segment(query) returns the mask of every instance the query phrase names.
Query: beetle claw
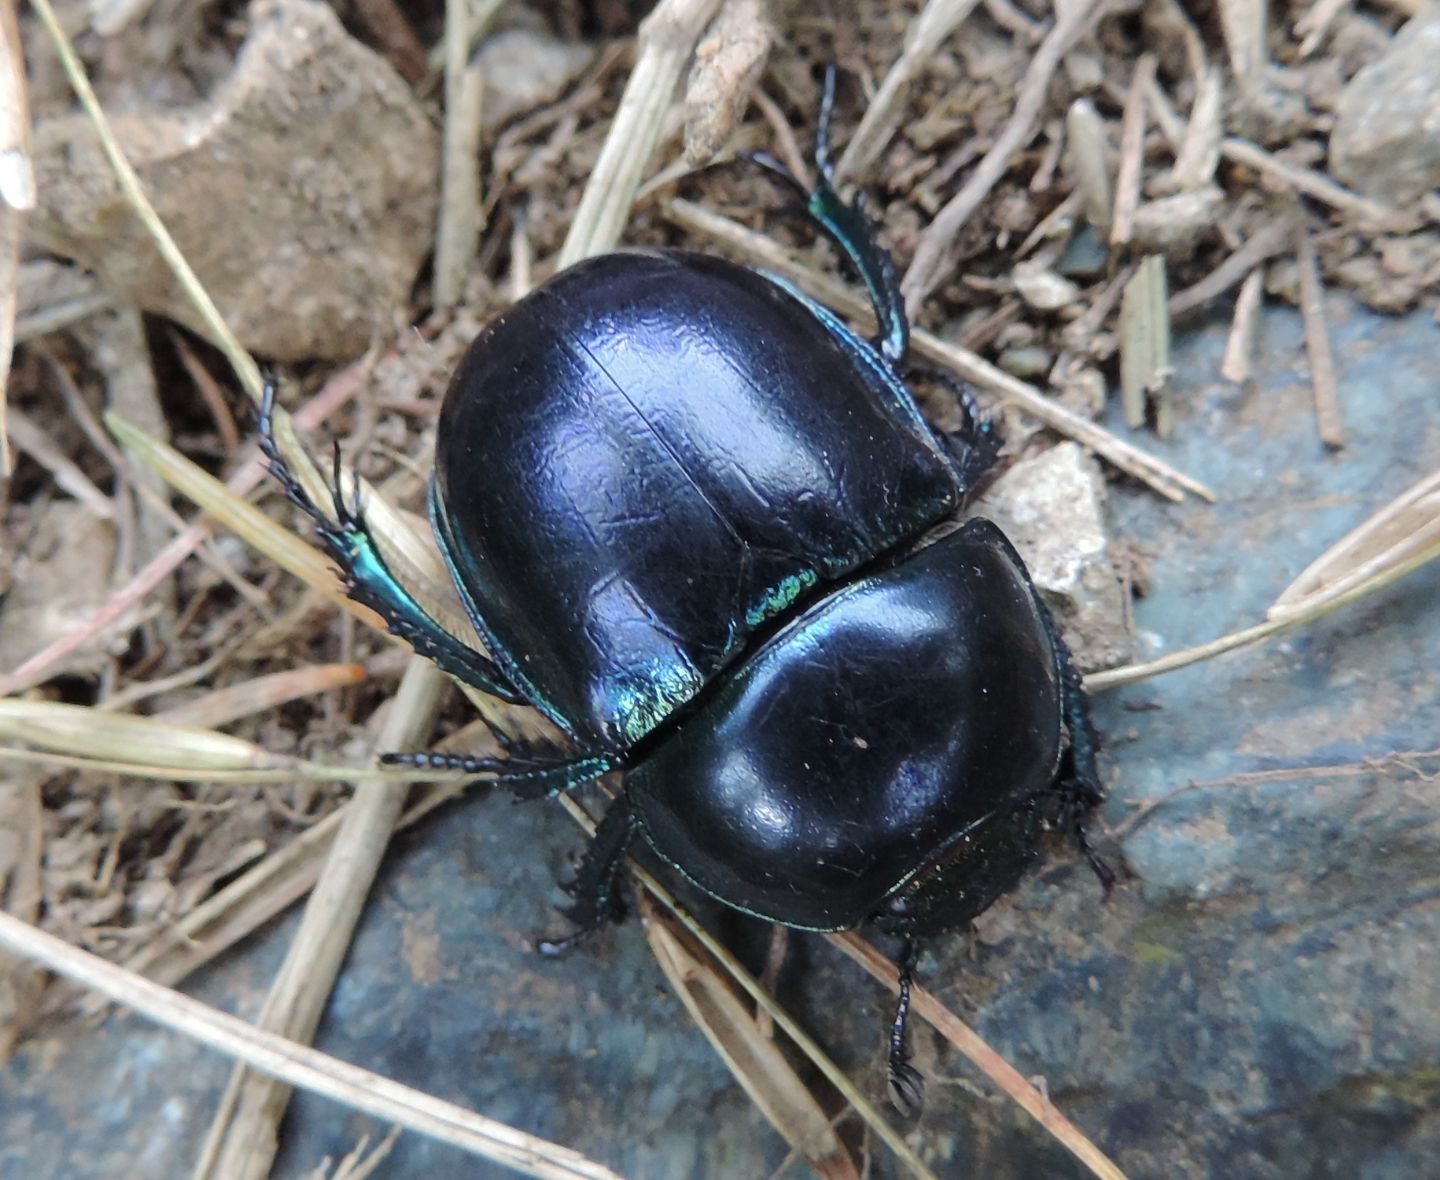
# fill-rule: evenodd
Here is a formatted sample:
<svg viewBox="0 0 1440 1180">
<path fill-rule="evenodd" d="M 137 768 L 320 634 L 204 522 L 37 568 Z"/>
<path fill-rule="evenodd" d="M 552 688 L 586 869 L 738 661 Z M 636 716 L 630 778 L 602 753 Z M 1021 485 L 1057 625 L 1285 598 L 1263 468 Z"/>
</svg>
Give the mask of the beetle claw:
<svg viewBox="0 0 1440 1180">
<path fill-rule="evenodd" d="M 905 1118 L 913 1118 L 919 1115 L 924 1107 L 926 1088 L 924 1079 L 917 1069 L 904 1060 L 897 1062 L 891 1061 L 888 1083 L 890 1100 L 893 1107 Z"/>
</svg>

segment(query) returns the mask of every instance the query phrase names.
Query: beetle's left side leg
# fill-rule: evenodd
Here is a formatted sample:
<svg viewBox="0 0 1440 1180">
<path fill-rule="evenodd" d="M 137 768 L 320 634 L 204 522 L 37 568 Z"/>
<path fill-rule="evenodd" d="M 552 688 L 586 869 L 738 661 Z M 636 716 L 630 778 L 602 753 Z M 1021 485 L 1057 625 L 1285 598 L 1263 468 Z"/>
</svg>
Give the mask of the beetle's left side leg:
<svg viewBox="0 0 1440 1180">
<path fill-rule="evenodd" d="M 582 859 L 573 881 L 566 888 L 574 900 L 560 911 L 577 927 L 563 938 L 540 940 L 535 946 L 543 955 L 558 955 L 569 950 L 586 936 L 605 925 L 622 921 L 626 912 L 621 883 L 624 862 L 635 835 L 636 819 L 627 797 L 623 793 L 611 803 Z"/>
<path fill-rule="evenodd" d="M 348 597 L 380 614 L 388 629 L 445 672 L 470 685 L 510 703 L 528 703 L 493 661 L 463 642 L 433 619 L 390 571 L 365 520 L 357 491 L 348 501 L 341 490 L 339 454 L 337 444 L 329 513 L 321 509 L 310 497 L 281 453 L 274 429 L 276 382 L 267 378 L 259 418 L 259 446 L 273 476 L 279 481 L 289 499 L 311 518 L 329 556 L 338 568 Z"/>
<path fill-rule="evenodd" d="M 767 153 L 754 153 L 751 160 L 774 174 L 801 195 L 807 216 L 834 242 L 857 272 L 865 286 L 879 326 L 876 347 L 893 369 L 898 367 L 908 348 L 910 327 L 890 253 L 877 243 L 861 197 L 850 203 L 843 201 L 834 185 L 834 167 L 830 158 L 829 129 L 835 94 L 835 71 L 833 66 L 827 70 L 818 124 L 814 162 L 818 176 L 815 189 L 808 189 L 785 165 Z"/>
</svg>

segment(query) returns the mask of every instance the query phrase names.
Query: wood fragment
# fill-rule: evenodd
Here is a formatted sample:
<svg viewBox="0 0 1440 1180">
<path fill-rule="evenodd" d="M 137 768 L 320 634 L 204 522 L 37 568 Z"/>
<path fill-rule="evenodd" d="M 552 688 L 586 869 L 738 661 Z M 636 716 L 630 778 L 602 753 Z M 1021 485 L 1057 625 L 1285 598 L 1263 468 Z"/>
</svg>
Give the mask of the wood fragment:
<svg viewBox="0 0 1440 1180">
<path fill-rule="evenodd" d="M 720 12 L 696 50 L 685 93 L 684 139 L 683 161 L 690 170 L 712 162 L 729 142 L 746 111 L 766 63 L 776 33 L 768 11 L 768 0 L 725 0 Z"/>
<path fill-rule="evenodd" d="M 1135 212 L 1140 200 L 1146 124 L 1146 88 L 1155 79 L 1156 59 L 1152 53 L 1143 53 L 1137 61 L 1123 111 L 1120 156 L 1116 177 L 1114 204 L 1111 219 L 1110 243 L 1115 247 L 1130 242 Z"/>
<path fill-rule="evenodd" d="M 1058 14 L 1056 22 L 1037 49 L 1022 80 L 1011 117 L 959 192 L 945 205 L 919 238 L 912 262 L 901 284 L 908 313 L 913 317 L 926 298 L 944 278 L 949 251 L 959 231 L 1008 169 L 1013 156 L 1028 142 L 1044 106 L 1048 85 L 1065 52 L 1096 23 L 1108 0 L 1074 0 Z"/>
<path fill-rule="evenodd" d="M 1331 449 L 1342 449 L 1345 444 L 1345 434 L 1339 402 L 1334 360 L 1324 308 L 1324 292 L 1313 240 L 1307 227 L 1303 225 L 1296 230 L 1296 257 L 1299 279 L 1299 301 L 1313 388 L 1318 431 L 1321 441 Z"/>
<path fill-rule="evenodd" d="M 21 214 L 34 208 L 36 200 L 35 181 L 30 152 L 30 114 L 21 38 L 15 3 L 0 4 L 0 480 L 8 477 L 12 470 L 6 421 L 7 394 L 12 353 L 15 341 L 21 234 Z"/>
<path fill-rule="evenodd" d="M 484 218 L 479 159 L 482 130 L 484 79 L 481 66 L 470 58 L 470 47 L 478 31 L 472 22 L 470 0 L 447 0 L 445 31 L 445 114 L 443 131 L 440 206 L 438 212 L 434 275 L 434 300 L 437 307 L 447 310 L 460 301 L 477 251 Z"/>
<path fill-rule="evenodd" d="M 1242 93 L 1251 91 L 1261 84 L 1264 67 L 1267 63 L 1266 38 L 1268 19 L 1268 0 L 1218 0 L 1221 26 L 1233 74 Z"/>
<path fill-rule="evenodd" d="M 1294 24 L 1294 33 L 1302 39 L 1298 52 L 1300 59 L 1308 58 L 1318 49 L 1336 18 L 1351 5 L 1352 0 L 1315 0 Z"/>
<path fill-rule="evenodd" d="M 355 0 L 354 8 L 360 20 L 374 37 L 382 52 L 399 73 L 413 86 L 425 78 L 429 70 L 428 58 L 424 44 L 415 33 L 397 0 Z"/>
<path fill-rule="evenodd" d="M 1244 384 L 1251 376 L 1255 343 L 1259 322 L 1259 311 L 1263 289 L 1264 271 L 1257 266 L 1243 281 L 1237 297 L 1221 369 L 1222 376 L 1237 384 Z"/>
<path fill-rule="evenodd" d="M 1162 438 L 1169 438 L 1173 428 L 1173 413 L 1168 385 L 1172 376 L 1169 314 L 1166 305 L 1166 273 L 1163 256 L 1149 255 L 1140 264 L 1135 274 L 1125 286 L 1121 303 L 1120 352 L 1122 402 L 1128 427 L 1136 430 L 1145 424 L 1147 403 L 1153 406 L 1156 432 Z"/>
<path fill-rule="evenodd" d="M 837 172 L 841 178 L 855 179 L 868 173 L 895 133 L 905 113 L 905 101 L 915 80 L 927 67 L 930 60 L 948 37 L 973 11 L 978 0 L 930 0 L 909 24 L 902 53 L 887 73 L 839 161 Z"/>
<path fill-rule="evenodd" d="M 1222 115 L 1223 92 L 1220 70 L 1211 68 L 1198 75 L 1196 81 L 1196 94 L 1175 163 L 1170 172 L 1170 183 L 1181 192 L 1202 189 L 1212 184 L 1220 155 L 1220 142 L 1223 136 Z"/>
<path fill-rule="evenodd" d="M 1088 98 L 1080 98 L 1071 103 L 1066 116 L 1067 144 L 1066 159 L 1074 175 L 1077 189 L 1082 194 L 1087 221 L 1099 232 L 1109 230 L 1114 201 L 1110 167 L 1108 139 L 1104 121 Z"/>
</svg>

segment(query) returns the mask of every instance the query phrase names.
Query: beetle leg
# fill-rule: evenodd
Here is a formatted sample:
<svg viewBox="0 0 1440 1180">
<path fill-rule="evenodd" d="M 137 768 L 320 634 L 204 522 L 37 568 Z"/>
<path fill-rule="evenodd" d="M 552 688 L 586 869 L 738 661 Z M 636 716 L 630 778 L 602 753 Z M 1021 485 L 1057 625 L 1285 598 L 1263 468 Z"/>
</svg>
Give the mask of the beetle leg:
<svg viewBox="0 0 1440 1180">
<path fill-rule="evenodd" d="M 806 214 L 841 251 L 864 283 L 880 329 L 875 347 L 893 368 L 898 367 L 908 348 L 910 327 L 891 256 L 876 240 L 861 199 L 846 203 L 834 187 L 834 168 L 829 155 L 829 129 L 835 94 L 835 68 L 827 69 L 819 117 L 814 161 L 818 175 L 815 189 L 808 189 L 784 164 L 764 152 L 749 155 L 750 161 L 771 172 L 800 194 Z"/>
<path fill-rule="evenodd" d="M 271 473 L 280 482 L 288 498 L 313 521 L 326 552 L 339 569 L 347 597 L 379 613 L 390 631 L 410 645 L 418 654 L 433 661 L 443 671 L 472 686 L 511 703 L 526 703 L 524 697 L 513 687 L 495 663 L 458 639 L 432 618 L 390 572 L 365 521 L 357 487 L 348 502 L 341 491 L 339 442 L 335 446 L 330 513 L 314 503 L 282 456 L 274 434 L 275 382 L 267 377 L 259 418 L 259 446 Z"/>
<path fill-rule="evenodd" d="M 1066 809 L 1076 843 L 1101 885 L 1104 896 L 1108 897 L 1116 882 L 1116 873 L 1097 853 L 1090 841 L 1086 826 L 1089 816 L 1104 799 L 1104 789 L 1100 779 L 1096 759 L 1100 741 L 1090 718 L 1088 699 L 1070 650 L 1059 634 L 1048 609 L 1041 602 L 1042 616 L 1054 642 L 1060 666 L 1062 707 L 1070 741 L 1065 772 L 1060 780 Z"/>
<path fill-rule="evenodd" d="M 979 406 L 969 385 L 946 369 L 914 365 L 909 372 L 940 384 L 956 398 L 965 422 L 955 431 L 935 432 L 951 461 L 968 501 L 994 473 L 1002 443 L 992 420 Z"/>
<path fill-rule="evenodd" d="M 559 939 L 545 939 L 537 942 L 536 949 L 546 955 L 558 955 L 571 949 L 584 937 L 605 925 L 623 921 L 626 909 L 620 882 L 621 872 L 636 829 L 636 819 L 627 798 L 622 794 L 611 803 L 582 859 L 574 879 L 566 888 L 574 900 L 560 912 L 577 927 L 573 932 Z"/>
<path fill-rule="evenodd" d="M 919 1114 L 924 1105 L 925 1086 L 923 1077 L 909 1062 L 906 1040 L 913 974 L 918 958 L 918 945 L 914 939 L 906 939 L 899 956 L 898 1003 L 891 1030 L 888 1060 L 889 1075 L 888 1079 L 891 1102 L 904 1117 L 913 1117 Z"/>
<path fill-rule="evenodd" d="M 496 759 L 422 752 L 388 752 L 380 754 L 380 761 L 387 765 L 401 765 L 423 770 L 454 771 L 476 776 L 490 776 L 488 781 L 503 787 L 522 800 L 550 797 L 599 778 L 614 767 L 613 759 L 602 755 L 566 760 L 519 757 Z"/>
</svg>

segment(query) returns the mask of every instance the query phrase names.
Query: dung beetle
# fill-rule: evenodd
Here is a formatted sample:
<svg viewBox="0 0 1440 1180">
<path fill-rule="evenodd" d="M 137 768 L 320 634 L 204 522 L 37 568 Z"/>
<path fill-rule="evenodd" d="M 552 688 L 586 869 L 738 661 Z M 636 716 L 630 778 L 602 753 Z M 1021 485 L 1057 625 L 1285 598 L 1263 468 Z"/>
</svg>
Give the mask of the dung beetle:
<svg viewBox="0 0 1440 1180">
<path fill-rule="evenodd" d="M 889 1060 L 892 1095 L 903 1110 L 919 1106 L 921 1079 L 907 1061 L 904 1032 L 917 939 L 965 924 L 1017 882 L 1052 823 L 1067 822 L 1106 888 L 1113 877 L 1086 842 L 1083 820 L 1101 798 L 1088 706 L 1070 656 L 1017 553 L 994 523 L 974 518 L 936 541 L 925 534 L 955 516 L 997 456 L 998 440 L 961 389 L 964 428 L 937 434 L 924 420 L 902 376 L 909 327 L 888 254 L 874 242 L 865 213 L 836 194 L 826 146 L 833 81 L 827 81 L 815 159 L 820 180 L 812 192 L 769 156 L 755 159 L 802 193 L 807 213 L 861 275 L 881 329 L 872 343 L 782 279 L 712 257 L 672 250 L 634 250 L 591 258 L 560 273 L 494 320 L 469 347 L 440 410 L 429 514 L 440 550 L 486 652 L 475 650 L 429 617 L 388 570 L 358 502 L 335 492 L 329 514 L 309 500 L 274 445 L 271 394 L 261 415 L 262 449 L 289 494 L 314 520 L 352 595 L 445 672 L 500 699 L 534 705 L 572 740 L 572 757 L 511 747 L 504 759 L 392 753 L 385 761 L 488 776 L 524 797 L 552 795 L 618 770 L 624 783 L 578 867 L 567 912 L 580 934 L 623 916 L 620 870 L 636 838 L 696 886 L 732 908 L 794 928 L 831 932 L 867 922 L 905 940 Z"/>
</svg>

